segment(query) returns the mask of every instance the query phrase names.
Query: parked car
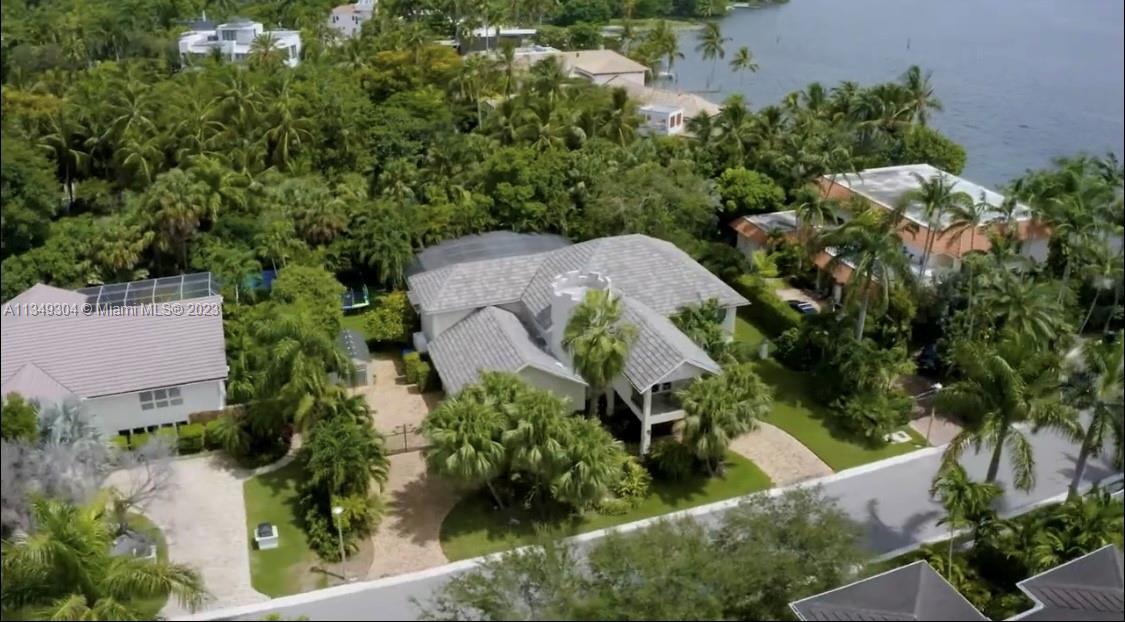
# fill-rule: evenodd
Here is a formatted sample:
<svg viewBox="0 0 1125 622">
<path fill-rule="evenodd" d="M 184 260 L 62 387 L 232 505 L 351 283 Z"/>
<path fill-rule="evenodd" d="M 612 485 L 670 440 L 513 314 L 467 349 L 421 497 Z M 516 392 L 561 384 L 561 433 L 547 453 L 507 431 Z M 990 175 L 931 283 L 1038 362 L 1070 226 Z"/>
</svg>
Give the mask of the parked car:
<svg viewBox="0 0 1125 622">
<path fill-rule="evenodd" d="M 789 307 L 804 315 L 816 314 L 818 311 L 817 307 L 811 303 L 801 300 L 786 300 Z"/>
</svg>

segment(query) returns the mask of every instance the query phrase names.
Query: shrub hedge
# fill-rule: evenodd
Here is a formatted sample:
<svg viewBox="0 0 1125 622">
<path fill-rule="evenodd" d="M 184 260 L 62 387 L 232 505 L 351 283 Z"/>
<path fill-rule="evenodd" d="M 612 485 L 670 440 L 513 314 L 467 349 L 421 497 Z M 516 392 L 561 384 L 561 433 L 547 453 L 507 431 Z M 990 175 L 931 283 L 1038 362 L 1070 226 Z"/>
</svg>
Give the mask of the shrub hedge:
<svg viewBox="0 0 1125 622">
<path fill-rule="evenodd" d="M 743 275 L 735 281 L 734 286 L 737 291 L 749 300 L 750 304 L 742 310 L 749 318 L 772 339 L 788 330 L 799 326 L 802 318 L 798 312 L 789 307 L 785 301 L 779 298 L 769 283 L 753 275 Z"/>
<path fill-rule="evenodd" d="M 217 432 L 222 425 L 221 419 L 217 418 L 209 421 L 205 424 L 204 437 L 204 445 L 206 449 L 213 450 L 222 449 L 221 435 Z"/>
<path fill-rule="evenodd" d="M 128 435 L 123 434 L 119 434 L 114 436 L 112 440 L 113 444 L 116 448 L 121 450 L 125 450 L 129 449 L 130 443 L 130 439 Z"/>
<path fill-rule="evenodd" d="M 179 426 L 177 444 L 178 453 L 183 454 L 193 454 L 202 451 L 204 447 L 205 429 L 204 424 L 198 423 L 193 423 Z"/>
<path fill-rule="evenodd" d="M 149 441 L 150 435 L 147 433 L 137 433 L 133 434 L 132 433 L 130 446 L 132 449 L 136 449 L 142 447 Z"/>
<path fill-rule="evenodd" d="M 420 354 L 416 352 L 409 352 L 403 356 L 404 372 L 404 376 L 409 384 L 416 384 L 420 391 L 424 392 L 429 390 L 436 389 L 439 381 L 436 373 L 428 361 L 423 360 Z"/>
</svg>

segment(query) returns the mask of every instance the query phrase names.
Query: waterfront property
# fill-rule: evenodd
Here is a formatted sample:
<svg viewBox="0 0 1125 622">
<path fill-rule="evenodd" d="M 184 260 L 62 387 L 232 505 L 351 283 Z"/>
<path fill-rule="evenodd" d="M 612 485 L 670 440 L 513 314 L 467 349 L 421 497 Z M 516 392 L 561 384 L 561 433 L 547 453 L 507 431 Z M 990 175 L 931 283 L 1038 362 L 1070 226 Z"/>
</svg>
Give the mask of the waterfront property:
<svg viewBox="0 0 1125 622">
<path fill-rule="evenodd" d="M 99 286 L 73 291 L 42 284 L 35 285 L 4 304 L 0 362 L 0 394 L 16 393 L 45 407 L 73 400 L 105 434 L 140 432 L 187 422 L 191 413 L 224 408 L 227 372 L 221 300 L 210 273 L 206 273 Z"/>
<path fill-rule="evenodd" d="M 284 64 L 290 67 L 298 66 L 302 44 L 299 31 L 291 30 L 266 31 L 261 23 L 242 18 L 236 18 L 230 22 L 217 25 L 206 21 L 195 22 L 188 31 L 181 34 L 179 40 L 179 53 L 184 66 L 208 58 L 220 58 L 228 62 L 241 63 L 246 61 L 253 50 L 270 48 L 280 56 Z"/>
<path fill-rule="evenodd" d="M 653 426 L 675 422 L 685 415 L 674 394 L 700 375 L 719 373 L 720 366 L 668 319 L 681 308 L 715 298 L 724 310 L 723 329 L 729 337 L 734 334 L 736 309 L 748 301 L 671 243 L 641 235 L 625 235 L 560 246 L 558 238 L 541 239 L 509 232 L 496 232 L 446 242 L 424 252 L 418 260 L 425 270 L 409 276 L 409 297 L 421 317 L 422 331 L 415 335 L 415 347 L 428 352 L 448 394 L 477 381 L 481 372 L 496 370 L 516 373 L 532 384 L 569 399 L 574 410 L 584 407 L 588 387 L 575 371 L 562 339 L 571 314 L 591 289 L 609 290 L 622 301 L 623 321 L 636 327 L 636 338 L 630 348 L 623 373 L 613 381 L 609 397 L 611 410 L 618 396 L 641 423 L 640 450 L 644 454 L 650 445 Z"/>
<path fill-rule="evenodd" d="M 912 270 L 919 279 L 930 281 L 945 273 L 960 270 L 963 257 L 971 253 L 987 252 L 990 248 L 989 230 L 1011 230 L 1021 242 L 1021 255 L 1034 261 L 1045 261 L 1048 252 L 1049 230 L 1034 217 L 1027 205 L 1012 201 L 996 192 L 927 164 L 912 164 L 868 169 L 854 173 L 840 173 L 823 176 L 817 181 L 823 196 L 837 201 L 836 220 L 843 223 L 854 216 L 849 204 L 856 200 L 876 208 L 891 211 L 901 207 L 903 218 L 897 229 L 904 253 L 908 256 Z M 927 216 L 917 202 L 903 204 L 909 192 L 920 188 L 920 180 L 930 180 L 943 175 L 951 185 L 954 192 L 963 192 L 976 202 L 987 205 L 980 227 L 964 229 L 955 226 L 949 214 Z M 801 224 L 794 210 L 741 217 L 730 224 L 738 234 L 737 247 L 748 256 L 766 246 L 771 235 L 795 239 Z M 827 248 L 813 258 L 816 265 L 831 276 L 834 297 L 839 300 L 843 286 L 851 279 L 853 267 L 845 261 L 834 261 L 833 249 Z M 931 253 L 922 266 L 927 241 L 932 239 Z"/>
</svg>

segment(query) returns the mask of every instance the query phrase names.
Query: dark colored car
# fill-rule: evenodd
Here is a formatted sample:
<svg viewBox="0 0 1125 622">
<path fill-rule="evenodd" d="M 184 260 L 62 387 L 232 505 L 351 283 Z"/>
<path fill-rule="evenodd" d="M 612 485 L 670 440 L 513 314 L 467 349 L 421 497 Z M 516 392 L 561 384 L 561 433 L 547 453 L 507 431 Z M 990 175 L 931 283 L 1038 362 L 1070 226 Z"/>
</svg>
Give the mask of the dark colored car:
<svg viewBox="0 0 1125 622">
<path fill-rule="evenodd" d="M 786 300 L 788 306 L 798 312 L 805 315 L 815 314 L 819 311 L 816 306 L 806 301 L 798 300 Z"/>
</svg>

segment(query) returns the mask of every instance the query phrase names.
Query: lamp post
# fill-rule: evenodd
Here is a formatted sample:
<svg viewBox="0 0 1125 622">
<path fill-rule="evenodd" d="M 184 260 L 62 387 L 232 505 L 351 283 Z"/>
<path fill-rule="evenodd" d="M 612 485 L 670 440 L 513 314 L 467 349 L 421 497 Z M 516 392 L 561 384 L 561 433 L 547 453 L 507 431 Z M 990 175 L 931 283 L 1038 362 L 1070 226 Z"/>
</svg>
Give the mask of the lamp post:
<svg viewBox="0 0 1125 622">
<path fill-rule="evenodd" d="M 338 534 L 343 576 L 346 582 L 348 580 L 346 566 L 346 555 L 342 537 L 341 516 L 343 512 L 343 508 L 340 506 L 335 506 L 331 509 L 334 516 Z"/>
<path fill-rule="evenodd" d="M 932 399 L 931 401 L 929 419 L 927 427 L 926 440 L 928 445 L 930 441 L 930 435 L 935 414 L 935 406 Z M 931 389 L 931 396 L 935 395 L 942 390 L 943 386 L 941 383 L 934 383 Z"/>
</svg>

